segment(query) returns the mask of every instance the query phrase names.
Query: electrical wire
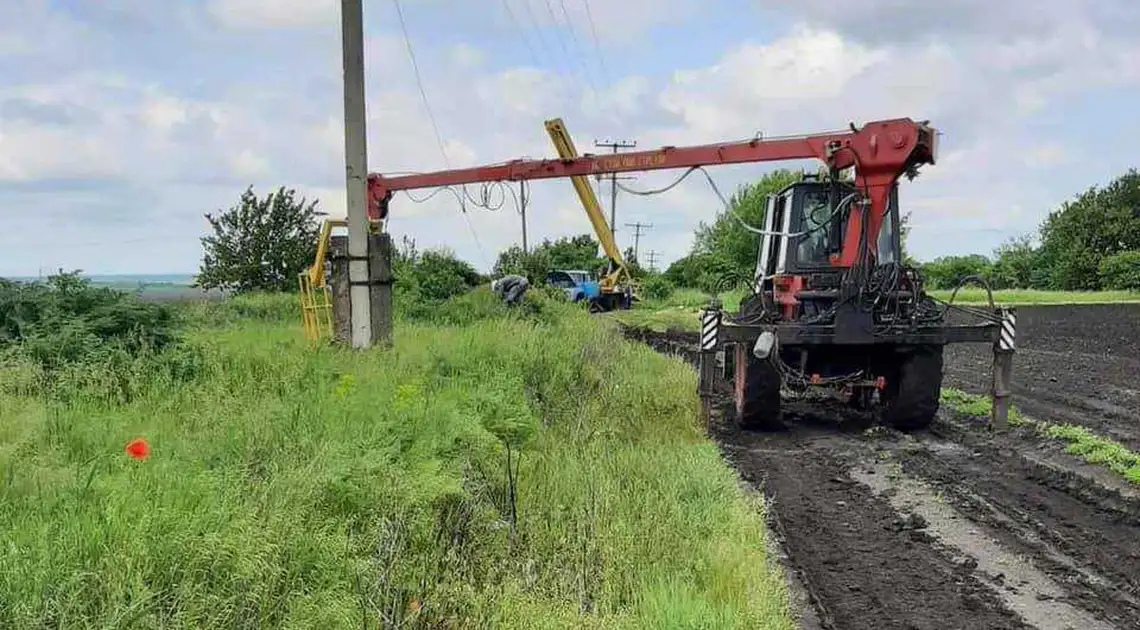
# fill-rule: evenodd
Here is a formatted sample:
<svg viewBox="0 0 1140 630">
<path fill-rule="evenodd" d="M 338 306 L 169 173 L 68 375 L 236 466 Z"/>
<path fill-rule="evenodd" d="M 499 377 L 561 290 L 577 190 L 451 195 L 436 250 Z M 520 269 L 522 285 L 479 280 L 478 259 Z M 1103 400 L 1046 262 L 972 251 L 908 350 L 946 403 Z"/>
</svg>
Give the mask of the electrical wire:
<svg viewBox="0 0 1140 630">
<path fill-rule="evenodd" d="M 566 0 L 559 0 L 561 11 L 566 22 L 565 26 L 569 33 L 572 46 L 575 52 L 574 56 L 579 62 L 583 71 L 583 75 L 586 79 L 594 93 L 600 95 L 600 91 L 597 85 L 594 81 L 589 69 L 589 65 L 586 61 L 582 46 L 580 44 L 566 4 Z"/>
<path fill-rule="evenodd" d="M 406 22 L 400 0 L 392 0 L 404 40 L 416 83 L 438 145 L 447 167 L 451 169 L 451 164 L 446 147 L 426 91 Z M 461 213 L 483 262 L 487 264 L 487 257 L 461 198 Z M 466 189 L 463 193 L 466 197 Z"/>
<path fill-rule="evenodd" d="M 543 50 L 544 55 L 548 58 L 558 60 L 557 56 L 552 54 L 540 27 L 539 22 L 534 12 L 529 0 L 523 0 L 522 3 L 529 19 L 531 25 L 534 29 L 540 46 Z"/>
<path fill-rule="evenodd" d="M 559 21 L 555 13 L 551 0 L 545 0 L 544 4 L 551 20 L 556 29 L 561 26 Z M 562 60 L 565 60 L 571 56 L 563 38 L 556 31 L 554 36 L 563 52 Z"/>
<path fill-rule="evenodd" d="M 830 225 L 831 221 L 848 205 L 857 198 L 857 194 L 853 193 L 844 198 L 828 218 L 816 226 L 808 230 L 797 232 L 770 231 L 753 226 L 737 213 L 731 202 L 723 193 L 707 170 L 699 165 L 687 169 L 685 173 L 669 184 L 660 188 L 648 190 L 638 190 L 630 188 L 621 183 L 617 183 L 618 189 L 628 193 L 640 196 L 650 196 L 664 193 L 678 186 L 694 172 L 699 171 L 704 175 L 709 186 L 719 199 L 728 214 L 734 218 L 744 229 L 755 234 L 794 237 L 809 235 Z"/>
<path fill-rule="evenodd" d="M 528 51 L 535 66 L 539 67 L 538 57 L 527 36 L 522 26 L 511 7 L 509 0 L 502 0 L 502 4 L 507 15 L 512 24 L 518 33 L 519 37 L 523 42 Z"/>
<path fill-rule="evenodd" d="M 404 16 L 400 0 L 391 0 L 396 10 L 399 23 L 417 86 L 438 146 L 448 167 L 452 167 L 447 153 L 443 139 L 427 94 Z"/>
<path fill-rule="evenodd" d="M 582 0 L 584 6 L 589 27 L 595 50 L 597 54 L 602 74 L 603 82 L 608 85 L 612 83 L 602 50 L 590 4 L 590 0 Z"/>
</svg>

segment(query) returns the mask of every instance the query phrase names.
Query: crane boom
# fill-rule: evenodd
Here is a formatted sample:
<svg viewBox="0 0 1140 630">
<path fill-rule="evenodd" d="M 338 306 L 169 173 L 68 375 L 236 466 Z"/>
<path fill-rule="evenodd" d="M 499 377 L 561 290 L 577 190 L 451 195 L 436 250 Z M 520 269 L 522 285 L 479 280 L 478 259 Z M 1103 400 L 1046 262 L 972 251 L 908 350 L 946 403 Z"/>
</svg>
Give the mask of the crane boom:
<svg viewBox="0 0 1140 630">
<path fill-rule="evenodd" d="M 599 202 L 586 176 L 572 175 L 570 179 L 608 259 L 611 266 L 602 282 L 603 289 L 612 289 L 623 280 L 628 280 L 628 271 L 620 249 L 617 245 L 611 228 L 606 221 Z M 561 117 L 545 121 L 545 127 L 561 159 L 566 160 L 573 160 L 580 157 L 570 135 Z"/>
<path fill-rule="evenodd" d="M 369 175 L 369 218 L 376 222 L 388 217 L 388 204 L 394 191 L 459 185 L 483 182 L 534 180 L 614 173 L 816 158 L 836 171 L 856 166 L 856 185 L 868 196 L 867 230 L 863 230 L 863 213 L 851 212 L 848 220 L 842 260 L 835 261 L 842 267 L 854 264 L 860 238 L 874 239 L 877 235 L 887 208 L 890 191 L 900 176 L 921 164 L 934 164 L 937 151 L 937 131 L 925 122 L 916 122 L 908 117 L 867 123 L 862 127 L 838 132 L 768 139 L 756 138 L 740 142 L 681 147 L 667 146 L 658 149 L 610 155 L 587 155 L 570 159 L 513 160 L 497 164 L 401 176 Z"/>
</svg>

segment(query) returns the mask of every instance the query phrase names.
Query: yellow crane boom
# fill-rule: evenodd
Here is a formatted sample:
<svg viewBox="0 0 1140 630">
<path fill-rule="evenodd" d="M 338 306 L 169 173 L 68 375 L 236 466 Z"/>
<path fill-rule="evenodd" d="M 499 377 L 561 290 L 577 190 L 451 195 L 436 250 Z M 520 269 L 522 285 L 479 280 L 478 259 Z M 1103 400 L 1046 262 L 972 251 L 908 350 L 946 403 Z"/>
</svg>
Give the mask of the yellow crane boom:
<svg viewBox="0 0 1140 630">
<path fill-rule="evenodd" d="M 602 292 L 612 292 L 620 289 L 619 287 L 632 285 L 632 279 L 620 250 L 617 245 L 611 229 L 606 220 L 600 204 L 590 184 L 585 176 L 578 175 L 569 177 L 600 242 L 610 264 L 606 274 L 599 282 Z M 579 154 L 561 118 L 555 118 L 545 121 L 545 127 L 560 158 L 567 160 L 578 158 Z"/>
</svg>

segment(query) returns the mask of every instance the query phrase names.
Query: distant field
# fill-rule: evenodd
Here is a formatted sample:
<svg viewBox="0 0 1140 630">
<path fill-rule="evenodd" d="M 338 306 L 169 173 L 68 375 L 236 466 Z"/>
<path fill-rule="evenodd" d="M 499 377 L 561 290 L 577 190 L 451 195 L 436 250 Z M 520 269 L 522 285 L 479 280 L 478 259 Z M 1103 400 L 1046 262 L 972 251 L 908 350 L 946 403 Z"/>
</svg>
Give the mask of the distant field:
<svg viewBox="0 0 1140 630">
<path fill-rule="evenodd" d="M 1140 302 L 1140 292 L 1128 291 L 1050 291 L 1019 289 L 997 290 L 993 292 L 995 302 L 1011 306 L 1022 305 L 1106 304 Z M 954 300 L 955 304 L 986 304 L 988 299 L 985 289 L 971 287 L 960 290 Z M 950 300 L 952 291 L 935 290 L 929 293 L 940 300 Z"/>
<path fill-rule="evenodd" d="M 226 296 L 223 292 L 215 290 L 208 291 L 192 287 L 194 276 L 185 274 L 159 274 L 155 275 L 134 274 L 130 275 L 96 275 L 86 276 L 94 286 L 110 288 L 137 295 L 142 300 L 154 302 L 164 302 L 210 300 L 217 300 Z M 9 279 L 24 282 L 42 280 L 42 277 L 13 277 Z"/>
</svg>

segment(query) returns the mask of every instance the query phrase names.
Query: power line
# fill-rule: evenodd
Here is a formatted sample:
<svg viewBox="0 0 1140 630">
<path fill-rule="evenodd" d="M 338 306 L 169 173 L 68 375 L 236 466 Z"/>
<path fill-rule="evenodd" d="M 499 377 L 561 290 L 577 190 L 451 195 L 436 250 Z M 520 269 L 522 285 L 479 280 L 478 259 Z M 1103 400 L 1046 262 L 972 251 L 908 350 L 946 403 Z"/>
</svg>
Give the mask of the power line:
<svg viewBox="0 0 1140 630">
<path fill-rule="evenodd" d="M 399 0 L 392 0 L 396 10 L 400 26 L 419 92 L 440 150 L 448 167 L 451 166 L 442 136 L 427 95 L 407 26 Z"/>
<path fill-rule="evenodd" d="M 430 104 L 416 58 L 415 53 L 401 6 L 400 0 L 392 0 L 396 10 L 401 30 L 412 67 L 415 80 L 438 145 L 447 167 L 452 168 L 439 127 Z M 483 261 L 487 262 L 485 253 L 468 215 L 465 205 L 461 198 L 461 213 Z"/>
<path fill-rule="evenodd" d="M 531 45 L 529 38 L 527 37 L 524 29 L 511 8 L 509 0 L 502 0 L 502 4 L 512 24 L 518 32 L 520 38 L 523 42 L 536 66 L 538 66 L 538 55 L 536 55 L 535 50 Z"/>
<path fill-rule="evenodd" d="M 563 55 L 562 57 L 563 61 L 571 56 L 563 38 L 558 34 L 557 30 L 560 25 L 559 21 L 555 13 L 552 2 L 551 0 L 545 0 L 545 6 L 555 28 L 554 36 L 562 50 Z"/>
<path fill-rule="evenodd" d="M 562 13 L 566 21 L 566 27 L 569 33 L 573 47 L 575 51 L 574 57 L 578 60 L 582 68 L 586 80 L 596 95 L 600 95 L 600 91 L 594 81 L 589 70 L 589 65 L 585 60 L 586 55 L 582 52 L 582 48 L 579 42 L 571 19 L 566 4 L 566 0 L 559 0 Z"/>
<path fill-rule="evenodd" d="M 597 33 L 596 24 L 593 18 L 589 0 L 582 0 L 584 5 L 588 22 L 596 53 L 598 57 L 604 83 L 609 84 L 611 83 L 607 66 L 606 66 L 599 37 Z"/>
<path fill-rule="evenodd" d="M 548 58 L 555 60 L 556 64 L 558 58 L 556 55 L 552 55 L 544 37 L 538 20 L 534 12 L 529 0 L 523 0 L 522 4 L 530 20 L 531 24 L 534 28 L 540 46 L 543 50 L 544 55 Z"/>
</svg>

